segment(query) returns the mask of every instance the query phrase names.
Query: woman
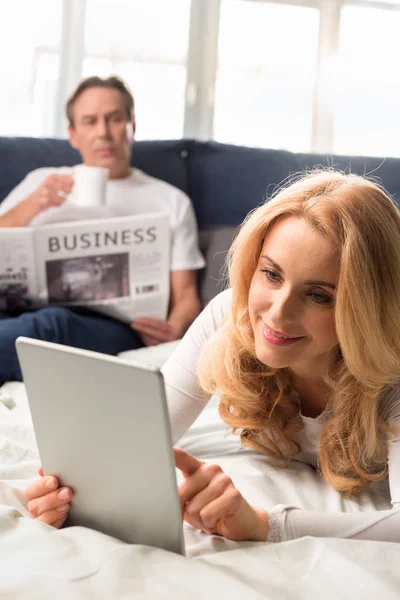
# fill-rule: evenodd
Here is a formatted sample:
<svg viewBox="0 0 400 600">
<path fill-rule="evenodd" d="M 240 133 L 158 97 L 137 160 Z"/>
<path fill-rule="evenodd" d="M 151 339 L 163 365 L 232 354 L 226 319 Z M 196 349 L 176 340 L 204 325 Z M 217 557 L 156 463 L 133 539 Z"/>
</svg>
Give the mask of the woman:
<svg viewBox="0 0 400 600">
<path fill-rule="evenodd" d="M 296 458 L 315 466 L 330 485 L 344 494 L 355 494 L 372 482 L 389 477 L 393 510 L 366 513 L 314 513 L 281 504 L 268 511 L 250 506 L 219 467 L 203 463 L 181 450 L 175 450 L 176 463 L 186 478 L 179 491 L 185 520 L 199 529 L 234 539 L 281 541 L 306 535 L 400 541 L 400 342 L 400 212 L 379 186 L 358 176 L 326 171 L 309 174 L 279 192 L 272 200 L 252 212 L 243 225 L 229 254 L 229 277 L 231 288 L 215 298 L 197 319 L 163 369 L 174 440 L 179 439 L 201 411 L 212 393 L 220 393 L 220 416 L 241 438 L 243 445 L 253 447 L 282 465 Z M 55 477 L 44 477 L 26 490 L 32 515 L 59 528 L 66 518 L 72 496 L 68 488 L 59 489 Z"/>
</svg>

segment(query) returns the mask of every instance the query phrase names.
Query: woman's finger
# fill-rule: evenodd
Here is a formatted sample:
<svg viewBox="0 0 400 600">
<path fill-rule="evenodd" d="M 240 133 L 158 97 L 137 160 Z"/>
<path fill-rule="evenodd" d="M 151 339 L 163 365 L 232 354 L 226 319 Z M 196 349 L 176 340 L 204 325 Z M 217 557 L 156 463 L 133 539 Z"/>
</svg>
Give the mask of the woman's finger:
<svg viewBox="0 0 400 600">
<path fill-rule="evenodd" d="M 233 485 L 228 489 L 226 489 L 224 493 L 214 500 L 209 503 L 200 510 L 199 515 L 199 519 L 205 528 L 221 535 L 225 535 L 225 530 L 223 527 L 223 521 L 233 518 L 237 515 L 244 501 L 243 497 L 237 489 Z M 240 525 L 238 522 L 238 528 Z"/>
<path fill-rule="evenodd" d="M 56 528 L 60 528 L 64 523 L 67 517 L 70 506 L 70 504 L 63 505 L 62 510 L 55 509 L 47 512 L 39 516 L 38 520 L 42 522 L 52 526 Z"/>
<path fill-rule="evenodd" d="M 45 495 L 54 490 L 58 487 L 59 483 L 56 477 L 52 476 L 46 476 L 34 481 L 31 485 L 26 488 L 25 492 L 25 496 L 28 501 Z"/>
<path fill-rule="evenodd" d="M 174 448 L 174 455 L 176 467 L 181 470 L 184 476 L 188 477 L 194 474 L 201 466 L 205 464 L 204 461 L 200 461 L 189 453 L 184 450 L 180 448 Z"/>
<path fill-rule="evenodd" d="M 201 512 L 213 501 L 221 497 L 232 484 L 230 478 L 222 472 L 216 474 L 214 478 L 190 500 L 185 503 L 184 510 L 185 514 L 191 518 L 198 519 Z"/>
<path fill-rule="evenodd" d="M 69 502 L 72 498 L 72 491 L 68 488 L 61 488 L 44 496 L 32 499 L 28 503 L 28 509 L 32 516 L 37 518 L 47 512 L 58 508 L 63 505 Z"/>
<path fill-rule="evenodd" d="M 222 471 L 218 465 L 214 465 L 204 464 L 192 475 L 185 480 L 179 487 L 178 490 L 182 511 L 186 512 L 186 505 L 191 502 L 203 492 L 202 499 L 200 497 L 196 502 L 195 506 L 199 510 L 207 501 L 207 495 L 209 495 L 208 487 L 212 481 L 216 478 L 224 475 Z M 193 509 L 191 514 L 195 514 L 195 509 Z"/>
</svg>

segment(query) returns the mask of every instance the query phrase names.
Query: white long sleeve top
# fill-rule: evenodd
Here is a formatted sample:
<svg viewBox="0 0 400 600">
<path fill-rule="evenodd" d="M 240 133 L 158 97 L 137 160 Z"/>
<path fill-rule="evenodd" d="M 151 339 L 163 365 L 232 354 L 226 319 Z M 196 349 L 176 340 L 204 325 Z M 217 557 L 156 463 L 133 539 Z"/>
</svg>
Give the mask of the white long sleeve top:
<svg viewBox="0 0 400 600">
<path fill-rule="evenodd" d="M 289 540 L 305 536 L 347 538 L 400 542 L 400 384 L 389 389 L 382 400 L 381 408 L 383 419 L 394 424 L 397 429 L 397 435 L 388 442 L 389 487 L 393 509 L 369 512 L 333 513 L 306 511 L 293 506 L 277 505 L 270 510 L 270 526 L 267 540 L 276 542 Z M 196 367 L 199 354 L 204 345 L 219 328 L 231 302 L 231 290 L 226 290 L 214 298 L 194 322 L 173 354 L 162 369 L 164 377 L 173 438 L 175 442 L 182 436 L 202 411 L 207 401 L 197 379 Z M 324 411 L 316 418 L 307 417 L 300 414 L 303 424 L 303 428 L 296 437 L 301 449 L 296 459 L 315 466 L 317 462 L 319 436 L 328 417 L 328 411 Z"/>
</svg>

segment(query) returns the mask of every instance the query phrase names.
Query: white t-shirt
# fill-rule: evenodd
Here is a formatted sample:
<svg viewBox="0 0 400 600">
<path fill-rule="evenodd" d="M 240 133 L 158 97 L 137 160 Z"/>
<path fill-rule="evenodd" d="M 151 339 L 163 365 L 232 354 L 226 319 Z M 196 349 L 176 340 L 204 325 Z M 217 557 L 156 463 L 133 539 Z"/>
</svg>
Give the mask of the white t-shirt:
<svg viewBox="0 0 400 600">
<path fill-rule="evenodd" d="M 136 215 L 160 212 L 166 213 L 170 216 L 171 238 L 171 270 L 195 270 L 204 267 L 205 263 L 198 246 L 198 234 L 196 221 L 192 205 L 188 197 L 179 189 L 165 182 L 150 176 L 135 167 L 127 178 L 108 180 L 106 190 L 106 205 L 101 207 L 90 207 L 84 208 L 75 206 L 67 200 L 62 206 L 51 208 L 41 213 L 31 221 L 30 226 L 39 226 L 50 223 L 116 216 Z M 47 177 L 53 173 L 62 174 L 73 174 L 73 167 L 55 167 L 37 169 L 29 173 L 20 184 L 15 187 L 0 205 L 0 215 L 4 215 L 36 190 Z"/>
<path fill-rule="evenodd" d="M 268 541 L 284 541 L 305 536 L 349 538 L 400 542 L 400 383 L 387 391 L 381 402 L 381 414 L 386 421 L 394 424 L 397 430 L 396 438 L 388 442 L 389 482 L 393 509 L 373 512 L 331 513 L 321 513 L 302 510 L 292 506 L 278 505 L 269 511 L 270 523 Z M 204 392 L 200 388 L 196 373 L 196 365 L 200 351 L 219 328 L 231 304 L 232 290 L 226 290 L 212 300 L 191 326 L 175 351 L 162 369 L 166 386 L 167 398 L 173 438 L 175 442 L 181 437 L 198 416 L 205 406 Z M 295 435 L 301 449 L 296 459 L 315 466 L 317 461 L 319 436 L 329 416 L 327 409 L 315 419 L 301 415 L 299 407 L 299 413 L 303 422 L 303 429 Z"/>
</svg>

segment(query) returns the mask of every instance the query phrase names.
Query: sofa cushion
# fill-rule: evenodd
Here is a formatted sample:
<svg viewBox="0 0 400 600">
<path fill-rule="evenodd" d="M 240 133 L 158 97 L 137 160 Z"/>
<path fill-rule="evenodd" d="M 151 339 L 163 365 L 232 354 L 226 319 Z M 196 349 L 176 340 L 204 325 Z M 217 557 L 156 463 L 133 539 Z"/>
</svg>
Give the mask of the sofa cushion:
<svg viewBox="0 0 400 600">
<path fill-rule="evenodd" d="M 395 158 L 365 157 L 296 153 L 285 151 L 243 147 L 212 142 L 193 142 L 190 147 L 188 166 L 189 170 L 189 193 L 194 205 L 200 229 L 211 226 L 239 225 L 250 211 L 271 196 L 278 186 L 289 177 L 307 169 L 333 167 L 348 172 L 369 176 L 378 180 L 400 205 L 400 159 Z"/>
<path fill-rule="evenodd" d="M 267 150 L 229 145 L 212 142 L 194 142 L 189 155 L 189 195 L 193 202 L 200 229 L 210 226 L 239 225 L 250 210 L 262 203 L 273 191 L 276 186 L 292 172 L 296 171 L 297 165 L 296 156 L 289 152 L 278 150 Z"/>
<path fill-rule="evenodd" d="M 189 194 L 189 189 L 187 163 L 188 149 L 191 145 L 190 140 L 179 140 L 175 141 L 140 141 L 134 143 L 132 150 L 132 157 L 131 164 L 152 176 L 168 182 L 188 194 Z"/>
<path fill-rule="evenodd" d="M 296 154 L 298 165 L 297 170 L 300 171 L 320 166 L 325 168 L 329 166 L 347 173 L 352 173 L 368 177 L 381 184 L 392 196 L 397 205 L 400 206 L 400 158 L 394 158 L 370 157 L 348 156 L 340 155 L 330 156 L 319 154 Z"/>
<path fill-rule="evenodd" d="M 201 302 L 203 307 L 216 295 L 225 289 L 227 283 L 226 280 L 227 273 L 225 267 L 227 253 L 234 237 L 237 227 L 211 227 L 201 231 L 200 230 L 199 239 L 200 248 L 206 261 L 206 266 L 199 274 L 199 285 Z"/>
</svg>

